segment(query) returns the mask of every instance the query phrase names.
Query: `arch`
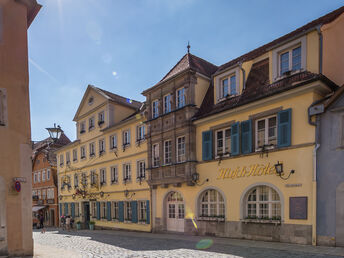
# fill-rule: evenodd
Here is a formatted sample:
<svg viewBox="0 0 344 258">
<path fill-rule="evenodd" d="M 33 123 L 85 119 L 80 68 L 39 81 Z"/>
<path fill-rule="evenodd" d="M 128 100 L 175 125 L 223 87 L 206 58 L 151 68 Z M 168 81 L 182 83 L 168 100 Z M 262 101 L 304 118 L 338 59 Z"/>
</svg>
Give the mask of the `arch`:
<svg viewBox="0 0 344 258">
<path fill-rule="evenodd" d="M 195 205 L 195 215 L 196 217 L 200 217 L 200 212 L 199 214 L 200 208 L 200 199 L 202 195 L 205 191 L 212 190 L 214 190 L 220 193 L 224 201 L 224 206 L 225 204 L 224 211 L 225 218 L 227 218 L 227 199 L 225 194 L 220 188 L 213 186 L 207 186 L 202 189 L 197 193 Z"/>
<path fill-rule="evenodd" d="M 0 176 L 0 255 L 6 255 L 7 253 L 7 237 L 6 208 L 6 185 L 4 180 L 2 176 Z"/>
<path fill-rule="evenodd" d="M 186 205 L 185 204 L 185 200 L 183 194 L 179 191 L 175 189 L 170 189 L 164 194 L 163 201 L 162 210 L 163 226 L 164 230 L 168 230 L 168 219 L 167 208 L 168 198 L 170 194 L 174 193 L 178 193 L 182 197 L 182 201 L 181 202 L 184 206 L 184 216 L 185 214 L 185 209 Z"/>
<path fill-rule="evenodd" d="M 240 198 L 240 219 L 244 219 L 245 212 L 246 208 L 246 200 L 248 196 L 248 195 L 253 188 L 260 186 L 266 186 L 271 188 L 277 192 L 280 198 L 281 210 L 281 219 L 283 222 L 284 218 L 284 197 L 282 192 L 274 185 L 270 183 L 264 182 L 259 182 L 255 183 L 250 185 L 251 186 L 246 187 L 242 194 Z"/>
</svg>

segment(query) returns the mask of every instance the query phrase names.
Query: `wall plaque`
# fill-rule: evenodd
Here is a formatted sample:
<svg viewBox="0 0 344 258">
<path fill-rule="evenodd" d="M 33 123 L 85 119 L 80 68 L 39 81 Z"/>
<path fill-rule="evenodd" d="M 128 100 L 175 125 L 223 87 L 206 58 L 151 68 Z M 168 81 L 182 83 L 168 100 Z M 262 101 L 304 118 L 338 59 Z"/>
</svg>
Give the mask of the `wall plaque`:
<svg viewBox="0 0 344 258">
<path fill-rule="evenodd" d="M 292 219 L 307 219 L 307 217 L 308 197 L 290 197 L 289 200 L 289 218 Z"/>
</svg>

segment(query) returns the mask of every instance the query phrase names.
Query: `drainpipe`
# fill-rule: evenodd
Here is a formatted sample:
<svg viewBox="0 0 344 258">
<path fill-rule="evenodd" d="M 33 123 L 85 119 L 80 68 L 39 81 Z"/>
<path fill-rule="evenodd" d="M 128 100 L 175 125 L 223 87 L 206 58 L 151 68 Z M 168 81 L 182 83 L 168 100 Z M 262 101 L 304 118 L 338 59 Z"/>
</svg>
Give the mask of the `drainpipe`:
<svg viewBox="0 0 344 258">
<path fill-rule="evenodd" d="M 323 52 L 323 36 L 321 30 L 321 25 L 319 25 L 316 27 L 319 37 L 319 71 L 320 75 L 322 73 L 322 69 L 323 55 L 322 56 Z"/>
<path fill-rule="evenodd" d="M 243 74 L 243 91 L 245 88 L 245 71 L 242 67 L 242 62 L 240 62 L 239 65 L 239 67 Z"/>
</svg>

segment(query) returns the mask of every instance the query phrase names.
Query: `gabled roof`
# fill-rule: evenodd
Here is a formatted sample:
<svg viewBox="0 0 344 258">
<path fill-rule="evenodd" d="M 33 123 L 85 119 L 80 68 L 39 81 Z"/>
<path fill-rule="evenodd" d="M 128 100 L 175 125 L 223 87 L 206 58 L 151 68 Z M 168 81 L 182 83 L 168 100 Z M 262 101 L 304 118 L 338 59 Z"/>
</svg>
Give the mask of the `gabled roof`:
<svg viewBox="0 0 344 258">
<path fill-rule="evenodd" d="M 263 54 L 268 51 L 268 50 L 289 39 L 301 35 L 307 31 L 331 22 L 334 20 L 344 12 L 344 6 L 343 6 L 317 19 L 312 21 L 305 25 L 281 37 L 251 51 L 224 64 L 220 66 L 216 73 L 220 73 L 222 71 L 239 63 L 251 60 Z"/>
<path fill-rule="evenodd" d="M 158 85 L 187 70 L 190 69 L 203 75 L 210 78 L 212 74 L 216 71 L 218 67 L 215 65 L 203 59 L 189 53 L 188 53 L 183 56 L 173 68 L 154 86 L 144 91 L 145 92 Z"/>
<path fill-rule="evenodd" d="M 119 104 L 133 109 L 136 110 L 140 108 L 142 104 L 141 102 L 127 98 L 121 96 L 110 92 L 99 88 L 89 84 L 86 90 L 80 103 L 76 113 L 73 119 L 73 121 L 75 121 L 79 114 L 89 92 L 89 91 L 93 90 L 94 91 L 105 98 L 106 100 L 114 102 Z"/>
</svg>

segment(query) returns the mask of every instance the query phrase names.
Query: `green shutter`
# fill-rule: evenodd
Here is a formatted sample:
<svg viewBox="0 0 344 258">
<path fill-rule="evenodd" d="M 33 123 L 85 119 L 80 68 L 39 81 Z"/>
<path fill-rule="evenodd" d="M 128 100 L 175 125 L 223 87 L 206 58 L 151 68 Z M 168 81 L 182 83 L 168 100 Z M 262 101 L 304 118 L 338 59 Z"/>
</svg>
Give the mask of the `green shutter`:
<svg viewBox="0 0 344 258">
<path fill-rule="evenodd" d="M 75 215 L 75 203 L 71 203 L 71 215 L 74 219 Z"/>
<path fill-rule="evenodd" d="M 252 151 L 252 121 L 250 120 L 246 120 L 248 121 L 243 121 L 241 124 L 241 149 L 243 154 L 251 153 Z"/>
<path fill-rule="evenodd" d="M 63 213 L 62 210 L 62 203 L 59 204 L 60 213 L 60 217 L 61 217 Z"/>
<path fill-rule="evenodd" d="M 212 140 L 212 131 L 210 130 L 211 131 L 206 131 L 202 132 L 202 159 L 205 160 L 212 160 Z"/>
<path fill-rule="evenodd" d="M 285 110 L 278 112 L 278 147 L 286 147 L 291 145 L 291 109 L 286 109 L 288 110 Z"/>
<path fill-rule="evenodd" d="M 96 202 L 97 214 L 97 220 L 100 220 L 100 202 Z"/>
<path fill-rule="evenodd" d="M 240 136 L 239 127 L 239 122 L 235 123 L 231 126 L 231 154 L 232 156 L 239 155 L 240 153 L 240 141 L 239 134 Z"/>
<path fill-rule="evenodd" d="M 121 202 L 118 202 L 118 212 L 119 212 L 118 216 L 118 220 L 121 222 L 125 221 L 124 220 L 124 205 L 123 201 L 119 201 Z"/>
<path fill-rule="evenodd" d="M 111 221 L 111 202 L 107 202 L 107 220 L 110 221 Z"/>
<path fill-rule="evenodd" d="M 146 207 L 147 215 L 146 218 L 147 216 L 146 224 L 150 224 L 150 209 L 149 200 L 146 201 Z"/>
<path fill-rule="evenodd" d="M 64 206 L 64 215 L 67 216 L 68 214 L 68 203 L 65 203 Z"/>
<path fill-rule="evenodd" d="M 137 201 L 131 201 L 132 217 L 132 221 L 133 223 L 137 223 L 138 221 L 137 205 Z"/>
</svg>

